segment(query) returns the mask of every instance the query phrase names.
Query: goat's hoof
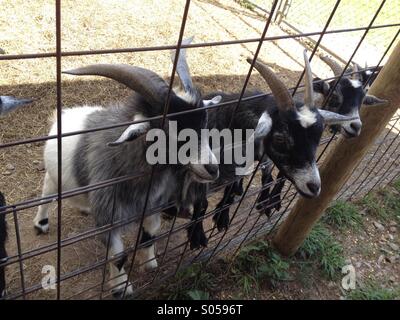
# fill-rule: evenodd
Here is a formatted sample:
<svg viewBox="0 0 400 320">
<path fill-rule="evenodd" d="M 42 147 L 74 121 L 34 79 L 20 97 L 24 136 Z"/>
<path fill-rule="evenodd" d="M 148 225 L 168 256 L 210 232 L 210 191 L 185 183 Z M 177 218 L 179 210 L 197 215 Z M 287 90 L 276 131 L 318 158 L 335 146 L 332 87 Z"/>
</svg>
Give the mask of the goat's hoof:
<svg viewBox="0 0 400 320">
<path fill-rule="evenodd" d="M 46 218 L 39 221 L 38 222 L 34 221 L 34 228 L 36 231 L 37 235 L 44 234 L 48 233 L 49 231 L 49 227 L 48 218 Z"/>
<path fill-rule="evenodd" d="M 216 226 L 217 226 L 217 230 L 220 232 L 226 230 L 228 230 L 229 224 L 229 214 L 221 214 L 219 215 L 214 215 L 213 220 Z"/>
<path fill-rule="evenodd" d="M 112 294 L 114 299 L 120 300 L 124 298 L 128 298 L 132 296 L 133 296 L 133 290 L 132 285 L 133 284 L 129 283 L 124 296 L 124 292 L 125 290 L 125 285 L 122 285 L 118 287 L 111 290 Z"/>
<path fill-rule="evenodd" d="M 264 214 L 269 218 L 271 217 L 271 207 L 267 207 L 265 208 L 260 212 Z"/>
<path fill-rule="evenodd" d="M 207 247 L 208 241 L 208 240 L 204 233 L 201 236 L 197 237 L 194 239 L 190 239 L 190 249 L 193 250 L 199 249 L 201 247 Z"/>
<path fill-rule="evenodd" d="M 262 211 L 264 207 L 265 206 L 261 203 L 257 203 L 256 206 L 256 210 L 258 211 Z"/>
</svg>

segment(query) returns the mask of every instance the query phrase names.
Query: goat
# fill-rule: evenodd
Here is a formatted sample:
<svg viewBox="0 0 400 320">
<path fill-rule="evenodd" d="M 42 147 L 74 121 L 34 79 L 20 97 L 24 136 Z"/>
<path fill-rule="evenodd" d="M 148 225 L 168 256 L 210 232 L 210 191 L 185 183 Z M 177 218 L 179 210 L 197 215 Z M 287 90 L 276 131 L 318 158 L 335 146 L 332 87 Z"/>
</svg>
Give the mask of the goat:
<svg viewBox="0 0 400 320">
<path fill-rule="evenodd" d="M 202 164 L 197 155 L 192 155 L 189 164 L 176 163 L 158 164 L 154 166 L 147 160 L 147 152 L 151 146 L 148 142 L 150 133 L 161 132 L 168 134 L 165 127 L 175 121 L 178 134 L 184 129 L 191 129 L 198 133 L 207 126 L 207 111 L 204 107 L 214 103 L 214 100 L 208 101 L 202 100 L 199 92 L 194 87 L 189 96 L 171 91 L 168 112 L 170 116 L 161 128 L 162 120 L 146 120 L 163 114 L 163 109 L 166 104 L 169 88 L 165 81 L 155 73 L 147 69 L 125 65 L 103 65 L 99 64 L 80 68 L 63 72 L 72 75 L 96 75 L 114 79 L 136 92 L 126 104 L 113 105 L 107 108 L 96 106 L 91 107 L 85 106 L 63 110 L 62 119 L 63 133 L 119 124 L 133 121 L 138 122 L 123 128 L 119 127 L 107 130 L 97 131 L 83 135 L 76 135 L 63 138 L 62 169 L 62 190 L 68 190 L 123 176 L 138 174 L 135 178 L 72 198 L 74 206 L 93 214 L 97 227 L 140 217 L 143 212 L 166 206 L 177 185 L 181 184 L 181 170 L 185 170 L 196 181 L 203 183 L 215 180 L 219 174 L 218 166 L 207 141 L 200 141 L 197 152 L 209 160 L 207 164 Z M 119 298 L 127 285 L 127 295 L 132 294 L 132 286 L 128 281 L 128 277 L 123 267 L 126 257 L 119 229 L 114 229 L 109 233 L 110 247 L 110 254 L 117 260 L 110 264 L 110 280 L 114 296 Z M 46 172 L 42 195 L 54 194 L 57 190 L 57 144 L 55 140 L 50 140 L 46 143 L 44 154 Z M 157 213 L 145 216 L 140 242 L 146 247 L 141 251 L 148 256 L 144 268 L 155 268 L 157 263 L 154 257 L 154 243 L 149 245 L 160 225 L 160 217 Z M 34 227 L 40 232 L 48 232 L 48 216 L 49 204 L 41 204 L 34 220 Z M 146 207 L 146 191 L 149 187 L 152 169 L 156 183 L 151 185 Z M 166 151 L 172 142 L 177 142 L 176 136 L 168 135 Z M 49 134 L 55 134 L 57 126 L 54 122 Z M 108 239 L 104 234 L 100 239 L 105 245 Z M 172 113 L 183 112 L 190 110 L 195 112 L 171 115 Z"/>
<path fill-rule="evenodd" d="M 5 278 L 5 272 L 3 264 L 7 261 L 7 254 L 5 244 L 7 237 L 7 224 L 5 219 L 5 215 L 2 210 L 6 205 L 6 201 L 4 196 L 0 191 L 0 298 L 4 297 L 6 292 L 5 289 L 6 285 Z M 21 106 L 27 105 L 32 102 L 32 100 L 26 99 L 18 99 L 14 97 L 10 96 L 0 96 L 0 117 L 10 112 L 14 111 Z"/>
<path fill-rule="evenodd" d="M 268 156 L 285 174 L 296 186 L 299 192 L 304 196 L 313 197 L 318 196 L 320 189 L 320 180 L 318 170 L 315 163 L 315 154 L 323 129 L 323 123 L 332 124 L 351 120 L 351 117 L 342 116 L 325 110 L 318 111 L 314 106 L 314 98 L 311 79 L 311 71 L 307 58 L 306 65 L 306 94 L 305 103 L 294 101 L 284 85 L 267 66 L 260 62 L 255 62 L 255 67 L 262 75 L 271 89 L 273 96 L 266 96 L 247 101 L 242 101 L 235 113 L 232 126 L 230 128 L 230 120 L 237 103 L 231 103 L 220 108 L 209 110 L 209 126 L 219 130 L 228 129 L 255 129 L 254 140 L 258 150 L 256 155 L 260 161 L 264 151 Z M 237 180 L 231 165 L 225 166 L 221 164 L 219 182 L 227 181 L 231 182 Z M 227 229 L 229 221 L 229 215 L 225 212 L 218 211 L 213 218 L 219 230 Z M 210 97 L 216 94 L 221 95 L 224 101 L 228 101 L 238 99 L 239 94 L 227 94 L 218 92 L 210 95 Z M 225 190 L 223 199 L 217 207 L 225 206 L 227 201 L 232 201 L 231 191 Z M 183 84 L 191 77 L 187 68 L 184 76 L 179 75 Z M 230 188 L 238 187 L 237 193 L 241 192 L 241 188 L 234 184 Z M 258 92 L 244 95 L 246 96 L 261 94 Z"/>
<path fill-rule="evenodd" d="M 316 100 L 319 108 L 323 107 L 322 103 L 328 99 L 325 109 L 331 111 L 354 118 L 352 121 L 348 121 L 337 125 L 330 126 L 331 131 L 336 132 L 340 130 L 341 134 L 346 138 L 350 138 L 357 137 L 361 131 L 362 123 L 360 118 L 359 111 L 362 105 L 367 107 L 383 105 L 387 102 L 372 95 L 367 94 L 363 86 L 363 78 L 358 75 L 358 64 L 354 64 L 353 72 L 357 72 L 351 76 L 345 74 L 338 82 L 335 89 L 329 98 L 330 91 L 333 89 L 337 80 L 328 81 L 323 81 L 319 78 L 314 78 L 315 83 L 313 85 Z M 269 216 L 272 208 L 279 210 L 281 207 L 280 195 L 285 183 L 284 173 L 279 172 L 277 178 L 278 181 L 270 194 L 269 188 L 263 188 L 257 201 L 258 203 L 256 208 Z M 326 56 L 320 57 L 331 69 L 337 78 L 342 74 L 343 70 L 337 62 Z M 262 179 L 268 182 L 273 181 L 271 172 L 266 171 Z M 364 80 L 365 84 L 367 79 Z"/>
</svg>

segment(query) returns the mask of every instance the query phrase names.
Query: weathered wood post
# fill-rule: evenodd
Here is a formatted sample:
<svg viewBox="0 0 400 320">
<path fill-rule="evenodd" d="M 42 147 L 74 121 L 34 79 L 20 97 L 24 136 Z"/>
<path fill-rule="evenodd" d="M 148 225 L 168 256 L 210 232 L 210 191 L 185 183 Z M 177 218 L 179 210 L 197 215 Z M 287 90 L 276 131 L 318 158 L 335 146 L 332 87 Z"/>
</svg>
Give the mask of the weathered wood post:
<svg viewBox="0 0 400 320">
<path fill-rule="evenodd" d="M 294 254 L 308 235 L 314 225 L 319 219 L 335 196 L 340 190 L 359 162 L 365 155 L 375 140 L 383 131 L 385 127 L 400 106 L 400 41 L 371 87 L 368 93 L 389 101 L 386 105 L 373 108 L 362 108 L 361 117 L 363 124 L 362 131 L 359 137 L 354 139 L 346 139 L 340 138 L 337 144 L 328 153 L 320 170 L 322 187 L 320 196 L 314 199 L 299 198 L 292 211 L 281 225 L 273 240 L 273 244 L 280 253 L 287 256 Z"/>
</svg>

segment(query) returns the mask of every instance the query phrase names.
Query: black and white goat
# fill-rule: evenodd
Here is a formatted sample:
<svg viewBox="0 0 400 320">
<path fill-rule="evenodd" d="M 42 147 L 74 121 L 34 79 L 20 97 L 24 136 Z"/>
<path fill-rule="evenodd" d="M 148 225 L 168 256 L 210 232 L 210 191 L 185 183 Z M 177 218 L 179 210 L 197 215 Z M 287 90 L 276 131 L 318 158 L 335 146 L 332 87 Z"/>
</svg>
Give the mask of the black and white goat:
<svg viewBox="0 0 400 320">
<path fill-rule="evenodd" d="M 322 108 L 326 98 L 328 100 L 324 109 L 354 118 L 353 120 L 344 122 L 339 125 L 329 125 L 332 131 L 340 131 L 345 138 L 351 138 L 356 137 L 361 133 L 362 124 L 359 113 L 361 106 L 369 107 L 382 105 L 387 102 L 369 94 L 368 95 L 363 86 L 369 78 L 364 79 L 357 73 L 351 75 L 345 74 L 338 82 L 330 97 L 329 96 L 331 90 L 335 86 L 336 80 L 328 81 L 323 81 L 319 78 L 314 78 L 315 83 L 313 83 L 314 93 L 317 108 Z M 285 173 L 279 172 L 277 178 L 278 181 L 270 194 L 269 188 L 263 188 L 258 199 L 257 209 L 269 215 L 272 208 L 279 210 L 281 206 L 280 195 L 285 183 Z M 336 77 L 340 76 L 344 69 L 336 62 L 327 56 L 320 57 L 331 69 Z M 264 172 L 262 180 L 269 183 L 273 180 L 270 172 Z M 358 72 L 358 65 L 355 64 L 351 71 Z"/>
<path fill-rule="evenodd" d="M 230 122 L 232 114 L 238 103 L 231 103 L 209 111 L 209 128 L 221 130 L 228 129 L 255 129 L 254 142 L 257 147 L 256 160 L 260 160 L 264 152 L 296 186 L 299 192 L 304 196 L 315 197 L 320 193 L 320 179 L 315 160 L 315 153 L 325 124 L 334 124 L 351 120 L 351 117 L 342 116 L 335 113 L 315 108 L 311 76 L 311 70 L 305 53 L 306 73 L 306 88 L 305 103 L 301 103 L 292 99 L 291 95 L 285 86 L 265 64 L 257 61 L 254 67 L 259 71 L 270 87 L 273 95 L 261 97 L 251 100 L 242 101 L 237 109 L 231 127 Z M 234 181 L 239 179 L 235 174 L 234 165 L 221 163 L 220 168 L 220 177 L 217 182 L 234 182 L 232 186 L 228 187 L 225 191 L 224 196 L 218 207 L 225 207 L 229 201 L 233 201 L 232 191 L 240 194 L 241 188 Z M 229 221 L 229 215 L 226 210 L 217 212 L 214 219 L 219 230 L 227 228 Z M 190 88 L 191 84 L 189 71 L 187 67 L 179 75 L 184 87 Z M 222 96 L 224 102 L 238 99 L 239 94 L 227 94 L 218 92 L 217 94 Z M 260 94 L 260 92 L 247 93 L 245 97 Z M 239 190 L 231 190 L 236 187 Z M 186 56 L 182 54 L 182 59 Z M 183 65 L 187 66 L 186 61 Z M 209 98 L 215 95 L 211 94 Z"/>
<path fill-rule="evenodd" d="M 6 201 L 4 196 L 0 191 L 0 298 L 4 297 L 5 293 L 5 272 L 3 264 L 7 261 L 7 254 L 5 244 L 7 237 L 7 224 L 5 219 L 5 215 L 2 208 L 6 207 Z M 15 110 L 21 106 L 26 105 L 32 102 L 32 100 L 24 99 L 18 99 L 14 97 L 8 96 L 0 96 L 0 117 L 10 112 Z"/>
<path fill-rule="evenodd" d="M 145 208 L 146 194 L 150 181 L 151 172 L 154 168 L 154 178 L 147 203 L 147 211 L 166 206 L 177 186 L 181 183 L 182 171 L 186 171 L 195 180 L 203 184 L 214 180 L 219 176 L 218 166 L 207 141 L 199 141 L 197 158 L 190 159 L 189 164 L 159 164 L 154 166 L 149 163 L 146 154 L 149 147 L 148 134 L 151 129 L 162 130 L 167 136 L 166 147 L 168 151 L 171 136 L 166 128 L 172 121 L 176 121 L 178 137 L 182 129 L 193 129 L 201 137 L 200 130 L 207 127 L 207 111 L 203 107 L 214 103 L 218 98 L 208 101 L 202 100 L 198 91 L 194 89 L 188 95 L 171 92 L 168 114 L 191 110 L 197 112 L 173 115 L 166 120 L 165 127 L 161 128 L 161 119 L 145 121 L 147 119 L 162 115 L 166 101 L 169 87 L 163 79 L 150 70 L 126 65 L 93 65 L 64 72 L 73 75 L 96 75 L 111 78 L 125 85 L 136 92 L 125 105 L 113 105 L 106 108 L 99 106 L 85 106 L 62 110 L 62 127 L 64 133 L 123 123 L 133 121 L 143 121 L 128 126 L 94 132 L 82 135 L 75 135 L 63 138 L 62 169 L 62 180 L 63 190 L 68 190 L 89 185 L 118 177 L 137 174 L 135 178 L 104 188 L 98 189 L 71 199 L 74 206 L 93 214 L 97 227 L 128 220 L 136 217 L 140 217 Z M 113 292 L 117 297 L 123 291 L 128 280 L 123 267 L 126 256 L 122 254 L 124 250 L 120 229 L 115 229 L 110 232 L 110 256 L 118 257 L 115 262 L 110 264 L 110 280 Z M 57 144 L 55 140 L 50 140 L 46 143 L 44 154 L 46 172 L 43 189 L 43 196 L 56 193 L 57 189 Z M 160 217 L 158 213 L 145 216 L 142 233 L 141 244 L 153 239 L 160 225 Z M 34 220 L 34 227 L 41 232 L 48 232 L 48 204 L 42 204 Z M 158 265 L 154 257 L 154 243 L 141 251 L 146 255 L 146 268 L 153 268 Z M 208 159 L 208 164 L 200 164 L 200 155 Z M 53 123 L 50 134 L 55 134 L 57 124 Z M 107 236 L 103 235 L 101 241 L 107 245 Z M 127 294 L 132 293 L 132 287 L 129 283 Z"/>
</svg>

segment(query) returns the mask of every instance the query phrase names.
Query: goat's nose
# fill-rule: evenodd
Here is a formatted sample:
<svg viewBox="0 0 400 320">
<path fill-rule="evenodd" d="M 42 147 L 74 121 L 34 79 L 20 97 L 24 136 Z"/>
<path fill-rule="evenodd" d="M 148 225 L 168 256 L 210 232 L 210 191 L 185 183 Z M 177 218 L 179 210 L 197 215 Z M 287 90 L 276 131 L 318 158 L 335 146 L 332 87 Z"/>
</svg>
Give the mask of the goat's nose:
<svg viewBox="0 0 400 320">
<path fill-rule="evenodd" d="M 203 166 L 205 167 L 205 168 L 210 175 L 214 177 L 214 176 L 218 176 L 218 173 L 219 169 L 218 165 L 212 164 L 208 164 Z"/>
<path fill-rule="evenodd" d="M 352 122 L 350 125 L 350 126 L 354 132 L 358 133 L 361 129 L 361 125 L 362 126 L 360 122 Z"/>
<path fill-rule="evenodd" d="M 320 189 L 320 185 L 313 182 L 309 182 L 306 184 L 310 192 L 315 196 L 317 196 L 319 193 Z"/>
</svg>

